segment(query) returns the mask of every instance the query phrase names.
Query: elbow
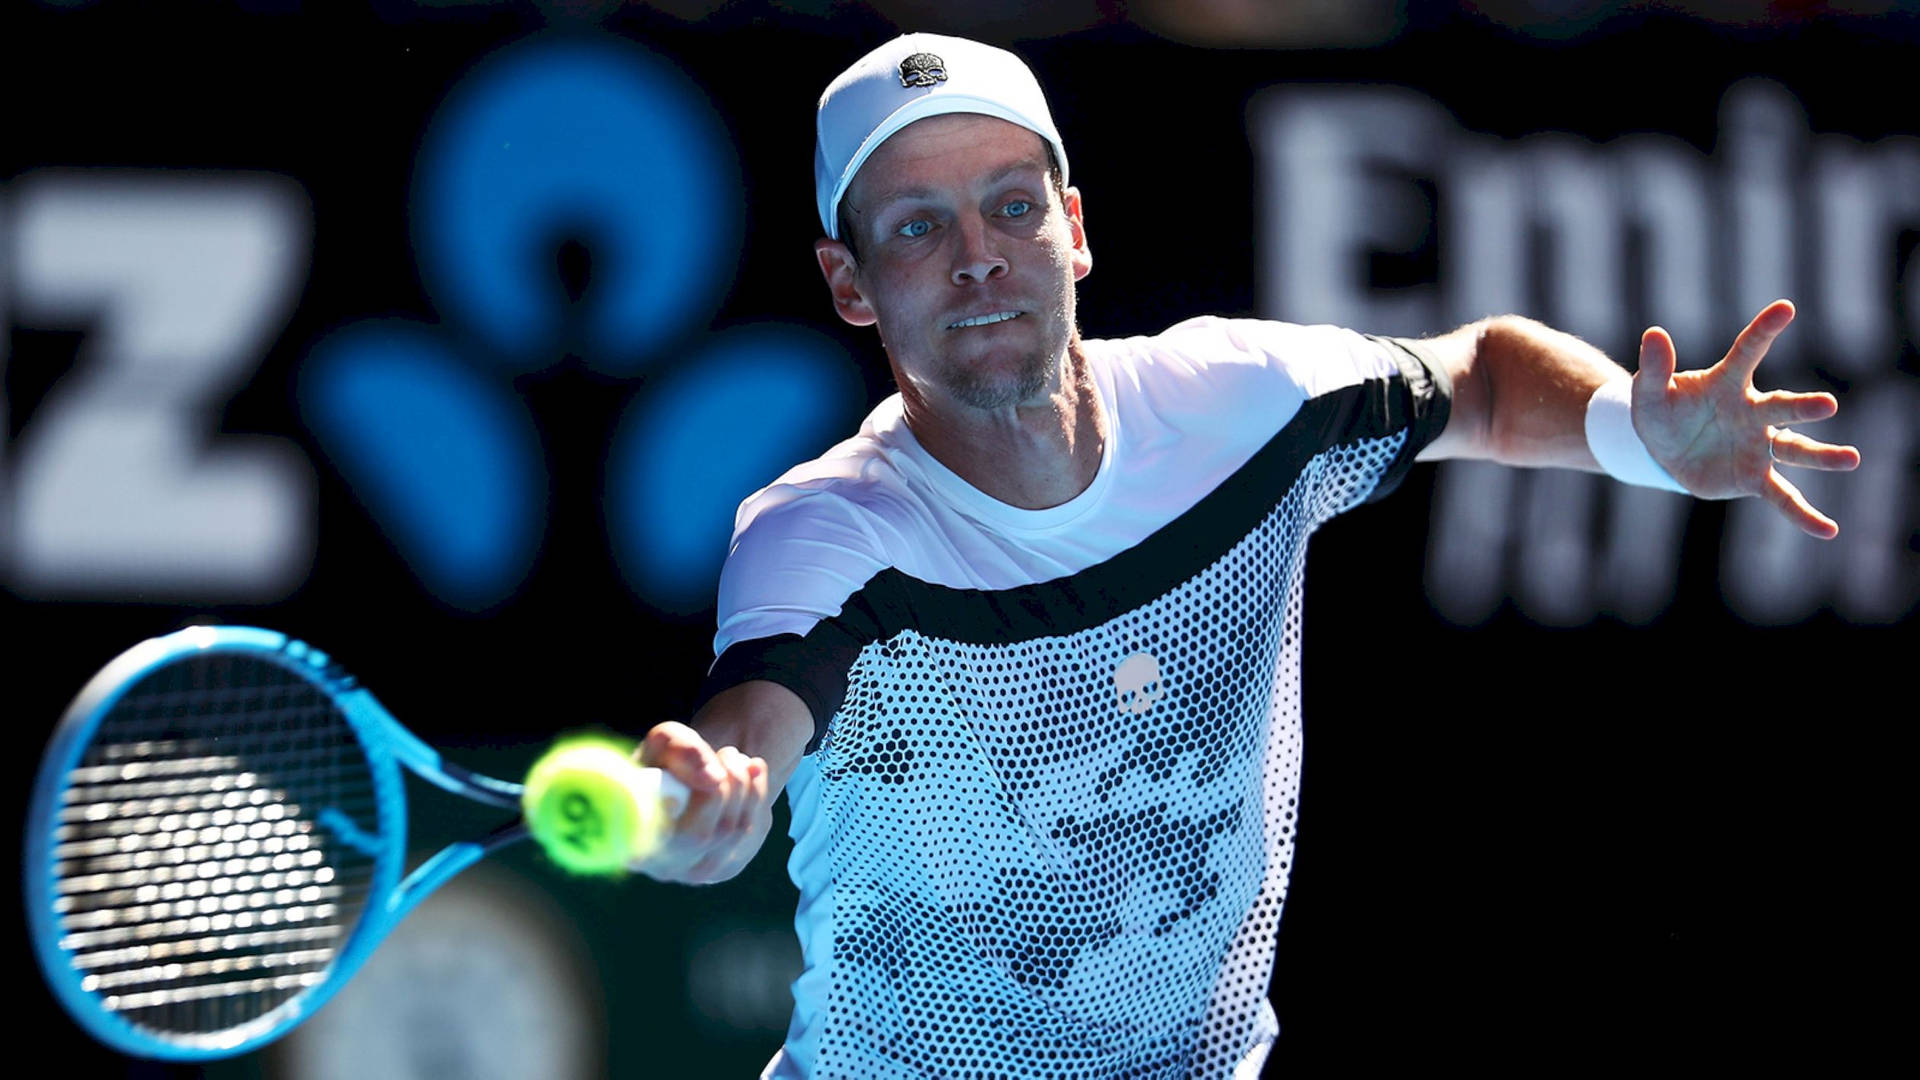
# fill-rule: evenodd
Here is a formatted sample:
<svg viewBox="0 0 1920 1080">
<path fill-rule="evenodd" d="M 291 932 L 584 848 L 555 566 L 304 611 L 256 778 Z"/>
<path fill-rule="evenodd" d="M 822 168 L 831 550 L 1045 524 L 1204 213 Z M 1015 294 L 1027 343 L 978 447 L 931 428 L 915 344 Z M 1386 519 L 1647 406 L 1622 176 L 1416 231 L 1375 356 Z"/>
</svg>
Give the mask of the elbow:
<svg viewBox="0 0 1920 1080">
<path fill-rule="evenodd" d="M 1446 434 L 1428 458 L 1460 457 L 1513 463 L 1516 459 L 1515 406 L 1523 404 L 1528 382 L 1526 368 L 1537 361 L 1540 323 L 1519 315 L 1497 315 L 1471 322 L 1436 340 L 1453 385 L 1453 404 Z"/>
<path fill-rule="evenodd" d="M 1473 406 L 1469 411 L 1472 425 L 1468 433 L 1475 457 L 1499 459 L 1498 428 L 1494 422 L 1498 412 L 1498 383 L 1494 373 L 1508 353 L 1513 335 L 1520 331 L 1516 323 L 1525 322 L 1518 315 L 1492 316 L 1473 324 L 1471 359 L 1467 366 L 1466 385 L 1455 387 L 1456 396 L 1472 402 Z"/>
<path fill-rule="evenodd" d="M 1524 464 L 1529 462 L 1527 420 L 1539 404 L 1535 399 L 1541 387 L 1540 372 L 1550 367 L 1548 340 L 1555 332 L 1532 318 L 1513 314 L 1489 317 L 1477 323 L 1471 377 L 1472 389 L 1480 405 L 1474 437 L 1484 458 L 1505 464 Z"/>
</svg>

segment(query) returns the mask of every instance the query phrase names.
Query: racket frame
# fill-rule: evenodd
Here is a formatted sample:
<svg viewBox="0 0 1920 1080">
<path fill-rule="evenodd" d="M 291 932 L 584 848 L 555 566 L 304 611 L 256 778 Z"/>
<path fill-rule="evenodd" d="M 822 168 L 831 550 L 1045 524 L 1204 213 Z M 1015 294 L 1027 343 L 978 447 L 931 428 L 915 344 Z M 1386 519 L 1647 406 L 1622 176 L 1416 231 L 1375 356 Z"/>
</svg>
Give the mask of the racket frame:
<svg viewBox="0 0 1920 1080">
<path fill-rule="evenodd" d="M 27 822 L 25 884 L 27 910 L 35 951 L 47 981 L 70 1014 L 100 1041 L 127 1053 L 164 1060 L 199 1061 L 241 1054 L 270 1042 L 315 1013 L 361 967 L 388 932 L 432 891 L 494 850 L 527 836 L 527 826 L 519 819 L 522 785 L 478 774 L 448 762 L 404 727 L 364 688 L 325 653 L 273 630 L 224 627 L 194 627 L 140 643 L 113 660 L 87 683 L 59 721 L 37 773 Z M 263 659 L 302 677 L 331 700 L 358 739 L 369 766 L 377 804 L 378 846 L 362 912 L 319 980 L 261 1016 L 236 1027 L 195 1036 L 162 1036 L 105 1007 L 98 994 L 84 989 L 61 939 L 52 851 L 67 781 L 105 717 L 140 680 L 164 665 L 191 656 L 217 652 Z M 516 820 L 481 838 L 447 845 L 402 878 L 407 851 L 407 806 L 402 767 L 444 791 L 515 812 Z"/>
</svg>

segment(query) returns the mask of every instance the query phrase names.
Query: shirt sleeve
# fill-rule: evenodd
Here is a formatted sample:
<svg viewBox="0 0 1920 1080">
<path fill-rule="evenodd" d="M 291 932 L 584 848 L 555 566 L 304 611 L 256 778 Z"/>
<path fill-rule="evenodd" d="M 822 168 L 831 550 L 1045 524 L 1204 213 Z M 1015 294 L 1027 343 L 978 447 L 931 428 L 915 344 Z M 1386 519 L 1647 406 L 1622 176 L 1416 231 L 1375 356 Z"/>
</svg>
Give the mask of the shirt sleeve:
<svg viewBox="0 0 1920 1080">
<path fill-rule="evenodd" d="M 1301 325 L 1274 321 L 1204 317 L 1178 324 L 1161 337 L 1151 362 L 1162 369 L 1160 379 L 1206 387 L 1206 399 L 1198 405 L 1216 416 L 1205 425 L 1212 432 L 1252 425 L 1254 429 L 1229 437 L 1286 442 L 1298 459 L 1389 438 L 1400 440 L 1391 460 L 1373 463 L 1366 472 L 1374 478 L 1363 499 L 1378 499 L 1394 489 L 1410 470 L 1418 453 L 1441 434 L 1449 418 L 1452 387 L 1447 371 L 1427 345 L 1416 340 L 1370 335 L 1331 325 Z"/>
<path fill-rule="evenodd" d="M 1419 452 L 1442 435 L 1450 417 L 1452 390 L 1450 375 L 1425 343 L 1411 339 L 1364 335 L 1397 370 L 1381 382 L 1378 400 L 1369 402 L 1381 426 L 1408 432 L 1406 441 L 1367 499 L 1374 501 L 1395 490 L 1411 469 Z"/>
<path fill-rule="evenodd" d="M 846 674 L 871 635 L 863 620 L 843 618 L 845 604 L 885 567 L 878 540 L 861 509 L 832 492 L 774 489 L 760 493 L 743 505 L 735 540 L 721 574 L 714 663 L 703 683 L 697 702 L 701 706 L 725 690 L 750 680 L 768 680 L 790 688 L 810 708 L 816 732 L 807 749 L 810 753 L 846 694 Z"/>
</svg>

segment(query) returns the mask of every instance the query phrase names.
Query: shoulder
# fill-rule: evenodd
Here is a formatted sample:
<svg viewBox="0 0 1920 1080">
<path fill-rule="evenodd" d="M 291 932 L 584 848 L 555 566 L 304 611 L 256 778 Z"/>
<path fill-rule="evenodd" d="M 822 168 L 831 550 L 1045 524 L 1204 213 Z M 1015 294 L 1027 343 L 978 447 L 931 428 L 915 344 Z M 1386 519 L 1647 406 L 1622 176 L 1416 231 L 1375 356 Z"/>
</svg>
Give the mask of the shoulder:
<svg viewBox="0 0 1920 1080">
<path fill-rule="evenodd" d="M 1180 322 L 1157 335 L 1115 339 L 1098 342 L 1117 364 L 1140 370 L 1164 369 L 1174 373 L 1214 370 L 1255 369 L 1283 373 L 1304 382 L 1352 373 L 1362 377 L 1369 375 L 1389 376 L 1397 372 L 1391 340 L 1332 325 L 1306 325 L 1258 319 L 1202 316 Z"/>
<path fill-rule="evenodd" d="M 1405 355 L 1395 342 L 1331 325 L 1303 325 L 1265 320 L 1203 316 L 1181 322 L 1156 335 L 1088 341 L 1089 360 L 1108 371 L 1123 408 L 1132 402 L 1171 420 L 1187 414 L 1216 416 L 1223 412 L 1255 413 L 1265 421 L 1281 420 L 1313 399 L 1338 394 L 1372 381 L 1389 381 L 1407 374 Z"/>
<path fill-rule="evenodd" d="M 817 621 L 838 612 L 846 599 L 896 559 L 901 521 L 912 520 L 917 499 L 896 448 L 887 439 L 887 404 L 881 405 L 856 434 L 812 460 L 796 466 L 742 502 L 736 514 L 733 537 L 719 583 L 720 650 L 730 641 L 781 633 L 803 633 Z"/>
<path fill-rule="evenodd" d="M 876 408 L 856 434 L 811 460 L 797 465 L 741 502 L 735 517 L 733 543 L 736 550 L 744 541 L 764 545 L 792 539 L 807 541 L 830 535 L 849 541 L 862 537 L 877 549 L 879 524 L 899 514 L 903 506 L 915 501 L 910 467 L 896 441 L 895 428 L 900 424 L 897 394 Z"/>
</svg>

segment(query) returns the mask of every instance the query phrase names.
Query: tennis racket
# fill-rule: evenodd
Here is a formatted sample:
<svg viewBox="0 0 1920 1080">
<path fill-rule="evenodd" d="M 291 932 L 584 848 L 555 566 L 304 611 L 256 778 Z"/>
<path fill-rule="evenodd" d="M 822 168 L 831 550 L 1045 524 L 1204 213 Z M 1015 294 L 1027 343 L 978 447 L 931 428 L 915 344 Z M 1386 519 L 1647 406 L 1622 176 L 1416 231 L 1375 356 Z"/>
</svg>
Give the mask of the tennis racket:
<svg viewBox="0 0 1920 1080">
<path fill-rule="evenodd" d="M 243 1053 L 279 1037 L 321 1007 L 359 968 L 396 923 L 439 886 L 492 851 L 534 834 L 557 862 L 574 870 L 618 872 L 653 841 L 686 801 L 686 789 L 660 770 L 640 768 L 615 747 L 573 744 L 544 757 L 525 786 L 477 774 L 441 759 L 323 653 L 271 630 L 200 626 L 144 642 L 118 657 L 90 680 L 61 719 L 36 776 L 26 836 L 26 906 L 38 961 L 60 1001 L 93 1036 L 126 1053 L 172 1060 L 200 1060 Z M 404 875 L 407 815 L 401 766 L 442 789 L 516 813 L 512 820 L 479 839 L 449 845 Z"/>
</svg>

